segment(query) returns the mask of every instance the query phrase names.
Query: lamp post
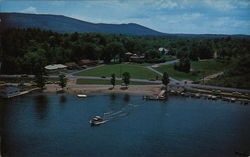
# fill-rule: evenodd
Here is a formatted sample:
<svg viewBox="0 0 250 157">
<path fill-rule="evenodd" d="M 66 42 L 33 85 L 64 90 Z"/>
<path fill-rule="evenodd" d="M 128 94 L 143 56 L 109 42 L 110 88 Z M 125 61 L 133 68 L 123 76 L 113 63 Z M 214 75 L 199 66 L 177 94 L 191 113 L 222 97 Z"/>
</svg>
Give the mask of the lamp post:
<svg viewBox="0 0 250 157">
<path fill-rule="evenodd" d="M 120 79 L 121 77 L 121 63 L 120 65 Z"/>
</svg>

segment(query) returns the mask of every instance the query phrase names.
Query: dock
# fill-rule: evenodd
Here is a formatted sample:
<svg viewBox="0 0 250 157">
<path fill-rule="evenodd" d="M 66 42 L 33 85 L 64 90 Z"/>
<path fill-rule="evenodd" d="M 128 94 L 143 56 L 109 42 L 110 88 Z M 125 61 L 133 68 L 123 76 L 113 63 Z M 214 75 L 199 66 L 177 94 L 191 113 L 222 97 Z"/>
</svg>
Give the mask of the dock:
<svg viewBox="0 0 250 157">
<path fill-rule="evenodd" d="M 199 98 L 203 98 L 211 100 L 216 100 L 220 99 L 223 101 L 231 102 L 232 103 L 239 102 L 244 105 L 250 104 L 250 96 L 246 93 L 233 92 L 229 92 L 218 90 L 213 90 L 195 89 L 191 89 L 190 88 L 182 90 L 178 89 L 179 90 L 174 89 L 170 89 L 169 91 L 169 95 L 179 96 L 178 95 L 185 97 Z"/>
<path fill-rule="evenodd" d="M 167 99 L 166 95 L 165 97 L 166 90 L 161 90 L 161 92 L 156 96 L 143 96 L 143 99 L 146 100 L 157 100 L 162 101 Z"/>
<path fill-rule="evenodd" d="M 34 91 L 39 90 L 41 89 L 39 88 L 32 88 L 32 89 L 24 91 L 21 92 L 15 95 L 3 97 L 3 98 L 7 98 L 7 99 L 16 97 L 20 96 L 25 95 Z"/>
</svg>

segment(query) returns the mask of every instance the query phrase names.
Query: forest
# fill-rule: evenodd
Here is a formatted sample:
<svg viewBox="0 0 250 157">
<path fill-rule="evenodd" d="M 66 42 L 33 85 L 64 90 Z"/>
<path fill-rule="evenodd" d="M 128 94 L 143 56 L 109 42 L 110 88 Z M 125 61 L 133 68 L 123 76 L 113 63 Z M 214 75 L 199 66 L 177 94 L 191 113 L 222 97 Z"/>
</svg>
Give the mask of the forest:
<svg viewBox="0 0 250 157">
<path fill-rule="evenodd" d="M 227 37 L 226 38 L 204 39 L 176 39 L 163 37 L 149 36 L 136 36 L 112 34 L 90 33 L 82 33 L 62 34 L 46 30 L 35 29 L 27 28 L 29 29 L 8 28 L 6 29 L 0 30 L 0 37 L 1 41 L 0 54 L 2 65 L 1 73 L 6 74 L 33 74 L 40 69 L 49 64 L 59 63 L 63 64 L 67 62 L 76 62 L 81 59 L 104 60 L 105 63 L 109 63 L 114 59 L 119 63 L 127 60 L 125 53 L 128 52 L 134 53 L 145 56 L 145 62 L 164 62 L 163 54 L 158 50 L 161 46 L 169 50 L 169 55 L 173 55 L 180 59 L 185 60 L 186 63 L 189 60 L 195 61 L 201 59 L 206 59 L 213 58 L 215 54 L 217 59 L 223 62 L 227 62 L 233 65 L 226 75 L 241 75 L 250 73 L 248 68 L 250 64 L 250 59 L 249 55 L 250 49 L 250 39 L 239 39 Z"/>
</svg>

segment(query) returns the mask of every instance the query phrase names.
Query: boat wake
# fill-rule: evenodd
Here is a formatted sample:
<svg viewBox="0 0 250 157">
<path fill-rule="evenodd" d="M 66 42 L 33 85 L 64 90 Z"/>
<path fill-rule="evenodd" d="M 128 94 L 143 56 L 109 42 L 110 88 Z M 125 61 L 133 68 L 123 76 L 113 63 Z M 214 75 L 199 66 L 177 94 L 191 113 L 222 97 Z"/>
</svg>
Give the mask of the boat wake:
<svg viewBox="0 0 250 157">
<path fill-rule="evenodd" d="M 108 121 L 115 120 L 115 119 L 127 116 L 127 115 L 130 113 L 122 110 L 119 111 L 114 112 L 110 112 L 104 113 L 103 119 L 105 120 L 103 121 Z"/>
<path fill-rule="evenodd" d="M 129 115 L 133 107 L 134 108 L 139 106 L 141 105 L 127 104 L 129 105 L 125 107 L 120 110 L 116 111 L 111 111 L 103 113 L 103 116 L 96 116 L 90 120 L 90 123 L 93 125 L 91 126 L 95 125 L 98 125 L 103 124 L 107 122 L 121 118 Z"/>
</svg>

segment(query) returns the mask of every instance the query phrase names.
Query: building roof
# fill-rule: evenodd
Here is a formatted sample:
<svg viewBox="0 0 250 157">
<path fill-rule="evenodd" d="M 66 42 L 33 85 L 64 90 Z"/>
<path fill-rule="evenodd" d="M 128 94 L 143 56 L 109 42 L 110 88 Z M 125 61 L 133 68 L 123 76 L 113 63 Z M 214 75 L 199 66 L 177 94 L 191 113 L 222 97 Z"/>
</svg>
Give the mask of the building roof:
<svg viewBox="0 0 250 157">
<path fill-rule="evenodd" d="M 167 51 L 169 50 L 163 47 L 161 47 L 157 50 L 162 51 Z"/>
<path fill-rule="evenodd" d="M 132 55 L 134 54 L 130 52 L 128 52 L 124 54 L 128 55 Z"/>
<path fill-rule="evenodd" d="M 79 61 L 81 64 L 88 64 L 96 62 L 96 61 L 88 59 L 83 59 Z"/>
<path fill-rule="evenodd" d="M 134 59 L 144 59 L 146 57 L 142 56 L 132 56 L 129 58 Z"/>
<path fill-rule="evenodd" d="M 6 86 L 2 88 L 1 87 L 1 91 L 3 91 L 7 93 L 13 92 L 20 91 L 20 88 L 12 86 Z"/>
<path fill-rule="evenodd" d="M 68 67 L 73 67 L 78 65 L 74 62 L 68 62 L 70 63 L 66 63 L 64 64 Z"/>
<path fill-rule="evenodd" d="M 52 65 L 48 65 L 44 67 L 45 69 L 50 70 L 54 70 L 66 68 L 68 66 L 66 66 L 62 64 L 56 64 Z"/>
</svg>

